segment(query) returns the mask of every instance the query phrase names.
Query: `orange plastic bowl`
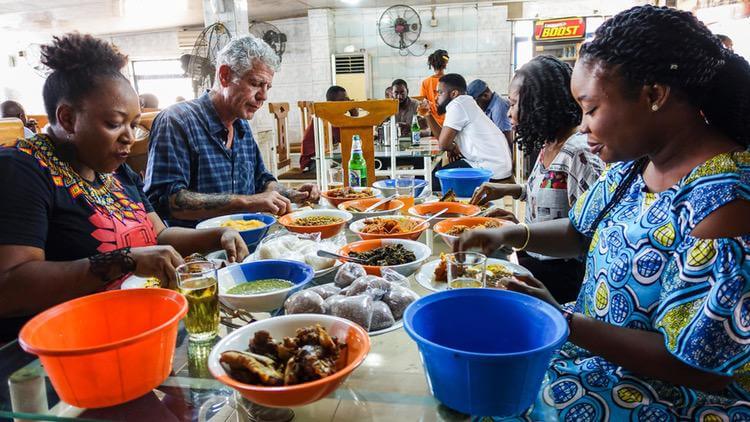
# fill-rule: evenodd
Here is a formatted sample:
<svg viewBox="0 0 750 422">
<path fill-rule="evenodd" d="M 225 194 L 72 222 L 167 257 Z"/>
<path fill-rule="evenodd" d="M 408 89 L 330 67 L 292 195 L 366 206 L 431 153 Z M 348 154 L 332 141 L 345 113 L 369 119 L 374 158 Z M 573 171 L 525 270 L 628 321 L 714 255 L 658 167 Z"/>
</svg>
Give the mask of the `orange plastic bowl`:
<svg viewBox="0 0 750 422">
<path fill-rule="evenodd" d="M 224 384 L 235 389 L 245 398 L 251 402 L 270 407 L 295 407 L 311 403 L 321 399 L 334 392 L 365 359 L 370 349 L 370 340 L 368 334 L 354 322 L 334 316 L 311 314 L 298 314 L 274 317 L 258 321 L 234 331 L 222 339 L 212 350 L 208 359 L 209 370 L 215 378 Z M 275 340 L 281 340 L 285 337 L 293 337 L 297 329 L 309 326 L 319 324 L 331 334 L 347 344 L 338 363 L 339 367 L 338 371 L 330 376 L 317 380 L 295 385 L 276 387 L 261 386 L 243 383 L 230 377 L 219 361 L 221 353 L 230 350 L 247 350 L 250 341 L 257 331 L 266 330 Z"/>
<path fill-rule="evenodd" d="M 421 235 L 429 226 L 429 224 L 423 224 L 416 230 L 404 233 L 388 234 L 364 233 L 360 230 L 364 229 L 366 219 L 362 219 L 350 224 L 349 229 L 363 240 L 378 239 L 402 239 L 417 240 Z M 416 223 L 421 223 L 425 221 L 424 219 L 408 216 L 385 216 L 380 218 L 403 220 L 410 220 Z"/>
<path fill-rule="evenodd" d="M 478 206 L 454 202 L 434 202 L 432 203 L 428 203 L 416 205 L 409 209 L 409 214 L 417 217 L 426 218 L 446 208 L 448 209 L 445 214 L 431 221 L 438 222 L 450 218 L 455 218 L 467 216 L 476 216 L 482 211 Z"/>
<path fill-rule="evenodd" d="M 469 228 L 492 221 L 499 223 L 502 225 L 513 224 L 513 223 L 500 219 L 488 217 L 461 217 L 459 218 L 452 218 L 441 221 L 435 224 L 432 230 L 440 235 L 443 240 L 448 246 L 452 247 L 454 243 L 458 238 L 458 236 L 449 235 L 447 232 L 457 225 L 463 225 L 469 227 Z"/>
<path fill-rule="evenodd" d="M 22 329 L 19 336 L 20 345 L 27 352 L 38 355 L 55 390 L 63 401 L 80 408 L 96 408 L 117 405 L 142 396 L 161 384 L 171 372 L 178 324 L 188 311 L 187 301 L 180 293 L 166 289 L 132 289 L 108 291 L 72 300 L 53 307 L 32 318 Z"/>
<path fill-rule="evenodd" d="M 310 210 L 294 212 L 283 216 L 278 219 L 278 223 L 282 225 L 289 231 L 299 233 L 321 233 L 321 239 L 329 238 L 335 236 L 344 228 L 345 224 L 353 218 L 352 214 L 345 211 L 330 209 L 317 209 L 315 210 Z M 294 221 L 299 218 L 310 217 L 313 216 L 328 216 L 341 218 L 342 221 L 332 224 L 316 226 L 307 226 L 295 225 Z"/>
<path fill-rule="evenodd" d="M 367 197 L 363 198 L 348 198 L 332 197 L 331 194 L 332 192 L 341 188 L 332 189 L 322 192 L 321 195 L 324 198 L 329 201 L 329 202 L 333 207 L 337 207 L 339 204 L 357 199 L 367 199 L 376 197 L 381 195 L 381 191 L 377 189 L 373 188 L 355 187 L 354 190 L 357 191 L 361 191 L 367 189 L 372 192 L 372 196 Z"/>
</svg>

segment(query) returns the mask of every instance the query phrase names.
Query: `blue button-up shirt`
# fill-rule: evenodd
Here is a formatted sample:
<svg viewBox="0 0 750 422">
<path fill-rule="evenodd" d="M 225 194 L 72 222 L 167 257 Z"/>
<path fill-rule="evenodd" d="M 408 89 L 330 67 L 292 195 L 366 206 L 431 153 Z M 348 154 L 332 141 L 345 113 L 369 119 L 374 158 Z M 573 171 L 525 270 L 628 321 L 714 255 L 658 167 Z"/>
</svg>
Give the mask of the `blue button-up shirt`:
<svg viewBox="0 0 750 422">
<path fill-rule="evenodd" d="M 170 219 L 169 197 L 181 190 L 203 193 L 216 193 L 249 195 L 262 192 L 268 183 L 275 180 L 265 167 L 248 122 L 242 118 L 233 122 L 234 137 L 231 149 L 225 147 L 228 131 L 222 123 L 207 93 L 197 99 L 176 104 L 158 114 L 153 123 L 150 137 L 144 190 L 161 217 L 173 224 L 188 225 L 195 222 L 178 222 Z"/>
<path fill-rule="evenodd" d="M 506 132 L 511 130 L 511 123 L 508 117 L 509 103 L 497 94 L 493 92 L 493 94 L 485 113 L 495 124 L 500 130 Z"/>
</svg>

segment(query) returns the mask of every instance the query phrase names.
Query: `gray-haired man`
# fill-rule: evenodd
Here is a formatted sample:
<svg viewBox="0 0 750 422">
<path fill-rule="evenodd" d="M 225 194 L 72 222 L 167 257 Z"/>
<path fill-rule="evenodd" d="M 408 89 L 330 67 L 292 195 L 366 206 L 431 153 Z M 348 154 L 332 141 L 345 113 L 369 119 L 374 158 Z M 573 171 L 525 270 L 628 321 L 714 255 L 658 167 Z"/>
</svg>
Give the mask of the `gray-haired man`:
<svg viewBox="0 0 750 422">
<path fill-rule="evenodd" d="M 291 202 L 317 201 L 319 194 L 317 187 L 311 184 L 305 185 L 298 190 L 287 189 L 278 184 L 265 167 L 248 122 L 264 103 L 275 72 L 279 66 L 279 58 L 267 44 L 255 37 L 249 36 L 233 40 L 218 54 L 214 87 L 197 99 L 176 104 L 162 111 L 154 121 L 151 134 L 144 190 L 160 215 L 172 224 L 190 226 L 199 220 L 229 213 L 252 211 L 282 214 L 291 211 Z"/>
</svg>

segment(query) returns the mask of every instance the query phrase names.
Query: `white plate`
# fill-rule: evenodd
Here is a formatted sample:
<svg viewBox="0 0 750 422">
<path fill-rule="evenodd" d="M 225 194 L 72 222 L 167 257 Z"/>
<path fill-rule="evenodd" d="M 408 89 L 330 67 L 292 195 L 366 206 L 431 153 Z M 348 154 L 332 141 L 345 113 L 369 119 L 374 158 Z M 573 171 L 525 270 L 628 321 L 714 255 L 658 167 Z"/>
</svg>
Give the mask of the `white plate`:
<svg viewBox="0 0 750 422">
<path fill-rule="evenodd" d="M 403 328 L 403 318 L 397 321 L 391 326 L 380 330 L 372 331 L 368 332 L 369 336 L 372 337 L 377 336 Z"/>
<path fill-rule="evenodd" d="M 129 289 L 142 288 L 146 288 L 147 278 L 134 275 L 131 275 L 124 280 L 119 289 Z"/>
<path fill-rule="evenodd" d="M 447 286 L 447 282 L 435 282 L 434 277 L 434 272 L 440 261 L 439 257 L 422 265 L 415 275 L 415 279 L 418 283 L 418 284 L 426 289 L 434 292 L 446 290 Z M 487 265 L 499 264 L 505 266 L 511 270 L 526 275 L 531 275 L 530 271 L 524 267 L 514 263 L 505 260 L 494 258 L 488 258 Z"/>
</svg>

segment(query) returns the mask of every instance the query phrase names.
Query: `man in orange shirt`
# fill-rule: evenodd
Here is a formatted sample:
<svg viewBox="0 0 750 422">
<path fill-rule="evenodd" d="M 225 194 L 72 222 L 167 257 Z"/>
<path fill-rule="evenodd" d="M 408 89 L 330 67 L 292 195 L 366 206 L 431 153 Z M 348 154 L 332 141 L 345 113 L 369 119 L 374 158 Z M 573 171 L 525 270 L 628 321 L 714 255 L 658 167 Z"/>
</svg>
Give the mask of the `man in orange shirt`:
<svg viewBox="0 0 750 422">
<path fill-rule="evenodd" d="M 428 58 L 428 67 L 434 70 L 435 73 L 422 81 L 420 92 L 420 96 L 422 96 L 429 102 L 430 108 L 430 113 L 438 124 L 442 126 L 445 116 L 437 113 L 437 106 L 436 102 L 437 98 L 437 88 L 439 80 L 445 73 L 449 58 L 448 54 L 446 50 L 438 49 L 433 52 Z"/>
</svg>

